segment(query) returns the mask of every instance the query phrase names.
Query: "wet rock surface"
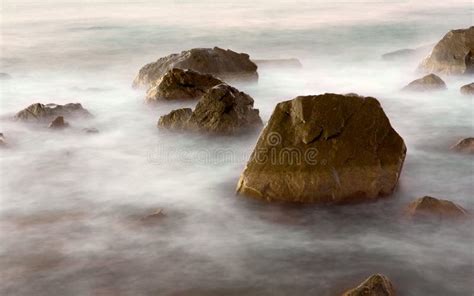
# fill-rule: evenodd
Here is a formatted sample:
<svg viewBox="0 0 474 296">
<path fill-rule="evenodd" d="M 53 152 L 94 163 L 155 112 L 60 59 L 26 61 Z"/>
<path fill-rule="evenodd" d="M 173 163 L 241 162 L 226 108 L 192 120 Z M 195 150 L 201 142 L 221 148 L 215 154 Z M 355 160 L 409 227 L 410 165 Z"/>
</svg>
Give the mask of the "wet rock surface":
<svg viewBox="0 0 474 296">
<path fill-rule="evenodd" d="M 199 98 L 211 88 L 224 82 L 209 74 L 204 74 L 191 70 L 185 70 L 174 68 L 169 71 L 147 91 L 146 102 L 150 103 L 165 100 L 187 100 Z"/>
<path fill-rule="evenodd" d="M 444 81 L 438 76 L 434 74 L 430 74 L 418 79 L 413 81 L 403 88 L 402 90 L 407 91 L 435 91 L 442 90 L 446 89 L 446 85 Z"/>
<path fill-rule="evenodd" d="M 161 58 L 155 62 L 148 64 L 141 68 L 133 83 L 133 87 L 148 86 L 155 82 L 165 75 L 170 70 L 174 68 L 185 69 L 190 69 L 202 73 L 215 75 L 222 79 L 248 79 L 253 80 L 258 78 L 257 67 L 250 59 L 248 54 L 235 52 L 231 50 L 227 50 L 216 47 L 212 48 L 197 48 L 184 51 L 178 54 L 174 54 Z"/>
<path fill-rule="evenodd" d="M 460 88 L 460 92 L 465 95 L 469 95 L 473 96 L 474 94 L 474 81 L 473 83 L 467 84 L 463 86 Z"/>
<path fill-rule="evenodd" d="M 357 287 L 342 294 L 342 296 L 395 296 L 396 294 L 392 284 L 390 280 L 386 276 L 379 274 L 375 274 L 368 278 Z"/>
<path fill-rule="evenodd" d="M 258 109 L 253 108 L 254 101 L 250 96 L 226 84 L 221 84 L 210 89 L 198 102 L 194 110 L 186 108 L 175 110 L 159 119 L 158 127 L 174 130 L 184 130 L 188 131 L 227 135 L 236 134 L 258 128 L 262 125 Z"/>
<path fill-rule="evenodd" d="M 434 47 L 430 55 L 421 63 L 419 68 L 423 71 L 431 73 L 436 73 L 448 75 L 473 74 L 474 68 L 474 25 L 472 27 L 465 29 L 452 30 L 445 35 Z"/>
<path fill-rule="evenodd" d="M 474 154 L 474 138 L 472 137 L 468 137 L 470 138 L 466 138 L 462 139 L 454 145 L 451 148 L 451 150 L 464 153 L 473 154 Z"/>
<path fill-rule="evenodd" d="M 396 186 L 406 154 L 406 148 L 403 140 L 392 127 L 380 104 L 374 97 L 346 96 L 335 94 L 324 94 L 316 96 L 301 96 L 289 101 L 282 102 L 277 105 L 267 125 L 261 134 L 253 153 L 239 180 L 237 193 L 271 201 L 309 202 L 320 203 L 349 203 L 372 200 L 391 194 Z"/>
<path fill-rule="evenodd" d="M 92 116 L 88 110 L 84 109 L 80 103 L 71 103 L 63 105 L 51 104 L 47 104 L 35 103 L 22 110 L 15 115 L 15 119 L 23 121 L 48 121 L 58 116 L 75 117 L 88 117 Z"/>
<path fill-rule="evenodd" d="M 448 200 L 439 199 L 429 196 L 425 196 L 417 199 L 408 205 L 405 211 L 406 215 L 410 218 L 416 220 L 427 220 L 436 221 L 456 219 L 465 218 L 468 216 L 468 212 L 460 206 Z"/>
</svg>

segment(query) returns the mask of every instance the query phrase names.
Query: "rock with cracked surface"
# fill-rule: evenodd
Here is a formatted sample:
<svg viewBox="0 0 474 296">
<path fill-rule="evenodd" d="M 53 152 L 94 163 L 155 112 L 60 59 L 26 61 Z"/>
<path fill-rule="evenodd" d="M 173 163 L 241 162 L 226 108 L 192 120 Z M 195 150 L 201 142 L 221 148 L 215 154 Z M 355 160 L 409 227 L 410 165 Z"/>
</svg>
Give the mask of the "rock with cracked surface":
<svg viewBox="0 0 474 296">
<path fill-rule="evenodd" d="M 23 121 L 48 121 L 58 116 L 77 117 L 89 117 L 92 115 L 85 109 L 84 109 L 80 103 L 71 103 L 63 105 L 51 104 L 47 104 L 35 103 L 22 110 L 15 115 L 15 119 Z"/>
<path fill-rule="evenodd" d="M 169 71 L 147 91 L 146 102 L 151 103 L 163 100 L 186 100 L 199 98 L 209 89 L 222 83 L 222 81 L 209 74 L 202 74 L 192 70 L 185 70 L 174 68 Z"/>
<path fill-rule="evenodd" d="M 465 218 L 468 216 L 468 212 L 460 206 L 448 200 L 439 199 L 429 196 L 425 196 L 417 199 L 408 205 L 405 211 L 405 213 L 409 218 L 417 220 L 437 220 L 437 221 L 454 219 Z"/>
<path fill-rule="evenodd" d="M 466 138 L 462 139 L 456 143 L 456 144 L 451 147 L 451 150 L 463 153 L 472 154 L 474 154 L 474 138 L 472 137 L 468 137 L 470 138 Z"/>
<path fill-rule="evenodd" d="M 433 91 L 442 90 L 446 89 L 446 85 L 444 81 L 438 76 L 434 74 L 430 74 L 418 79 L 413 81 L 403 88 L 404 91 Z"/>
<path fill-rule="evenodd" d="M 315 96 L 301 96 L 289 101 L 282 102 L 277 105 L 269 121 L 261 134 L 251 157 L 239 180 L 237 193 L 270 201 L 306 202 L 319 203 L 349 203 L 372 200 L 391 194 L 396 186 L 406 154 L 406 148 L 403 140 L 392 127 L 380 104 L 374 97 L 348 96 L 329 93 Z"/>
<path fill-rule="evenodd" d="M 199 132 L 214 134 L 230 135 L 245 132 L 260 127 L 262 124 L 258 109 L 253 108 L 254 101 L 250 96 L 226 84 L 221 84 L 209 89 L 206 93 L 199 101 L 194 110 L 186 108 L 175 110 L 159 119 L 158 127 L 174 130 L 181 130 Z"/>
<path fill-rule="evenodd" d="M 392 284 L 390 280 L 386 276 L 379 274 L 375 274 L 368 278 L 357 287 L 346 292 L 341 295 L 344 296 L 395 296 L 396 294 Z"/>
<path fill-rule="evenodd" d="M 447 33 L 435 46 L 428 57 L 422 61 L 419 67 L 421 70 L 429 73 L 433 73 L 451 75 L 472 74 L 474 70 L 474 26 L 470 27 L 471 28 L 453 30 Z"/>
<path fill-rule="evenodd" d="M 185 69 L 190 69 L 202 73 L 215 75 L 224 80 L 233 79 L 245 79 L 254 80 L 258 79 L 257 66 L 250 59 L 248 54 L 235 52 L 231 50 L 227 50 L 216 47 L 212 48 L 197 48 L 184 51 L 178 54 L 174 54 L 161 58 L 155 62 L 148 64 L 141 68 L 133 83 L 133 87 L 147 86 L 159 80 L 170 70 L 174 68 Z"/>
<path fill-rule="evenodd" d="M 469 84 L 464 85 L 460 88 L 460 92 L 465 95 L 467 95 L 474 96 L 474 82 Z"/>
</svg>

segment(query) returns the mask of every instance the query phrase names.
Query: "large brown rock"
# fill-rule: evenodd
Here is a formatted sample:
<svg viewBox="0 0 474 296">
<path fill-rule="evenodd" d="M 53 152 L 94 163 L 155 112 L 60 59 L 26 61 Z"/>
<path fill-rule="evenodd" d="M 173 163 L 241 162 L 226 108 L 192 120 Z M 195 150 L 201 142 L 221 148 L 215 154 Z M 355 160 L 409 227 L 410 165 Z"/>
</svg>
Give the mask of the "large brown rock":
<svg viewBox="0 0 474 296">
<path fill-rule="evenodd" d="M 355 288 L 345 292 L 341 296 L 395 296 L 396 294 L 392 284 L 389 279 L 385 276 L 380 274 L 376 274 L 371 276 Z"/>
<path fill-rule="evenodd" d="M 465 95 L 468 95 L 473 96 L 474 94 L 474 82 L 463 86 L 460 88 L 460 92 Z"/>
<path fill-rule="evenodd" d="M 406 215 L 410 218 L 419 220 L 417 219 L 434 220 L 432 219 L 440 220 L 455 219 L 464 218 L 468 216 L 468 212 L 460 206 L 448 200 L 443 200 L 428 196 L 426 196 L 417 199 L 408 205 L 405 211 Z"/>
<path fill-rule="evenodd" d="M 250 96 L 226 84 L 221 84 L 210 89 L 199 101 L 194 110 L 186 108 L 175 110 L 159 119 L 158 127 L 176 130 L 196 131 L 214 134 L 235 134 L 254 129 L 262 125 L 258 109 L 253 108 L 254 101 Z"/>
<path fill-rule="evenodd" d="M 371 97 L 349 96 L 328 93 L 323 95 L 298 97 L 292 100 L 278 103 L 268 123 L 260 136 L 253 153 L 240 178 L 237 189 L 238 193 L 271 201 L 312 202 L 321 203 L 349 203 L 375 199 L 391 194 L 396 186 L 406 154 L 406 148 L 403 140 L 392 127 L 377 99 Z"/>
<path fill-rule="evenodd" d="M 467 29 L 463 29 L 453 30 L 449 32 L 437 43 L 428 57 L 422 61 L 419 68 L 424 71 L 430 73 L 435 73 L 449 75 L 456 75 L 472 73 L 474 69 L 474 26 Z"/>
<path fill-rule="evenodd" d="M 162 100 L 186 100 L 199 98 L 209 89 L 217 85 L 222 83 L 222 81 L 209 74 L 202 74 L 192 70 L 185 70 L 174 68 L 169 71 L 154 85 L 147 91 L 146 102 L 156 102 Z"/>
<path fill-rule="evenodd" d="M 237 78 L 248 79 L 258 79 L 257 67 L 250 59 L 248 54 L 242 53 L 237 53 L 231 50 L 226 50 L 216 47 L 213 48 L 197 48 L 185 51 L 178 54 L 174 54 L 161 58 L 155 62 L 148 64 L 141 68 L 138 75 L 133 82 L 133 87 L 148 86 L 155 82 L 165 75 L 170 70 L 174 68 L 185 69 L 190 69 L 201 73 L 212 74 L 224 79 L 233 79 Z"/>
<path fill-rule="evenodd" d="M 471 138 L 466 138 L 462 139 L 452 146 L 451 149 L 452 150 L 459 152 L 471 154 L 474 154 L 474 138 L 470 137 Z"/>
<path fill-rule="evenodd" d="M 430 74 L 418 79 L 413 81 L 403 88 L 404 91 L 433 91 L 442 90 L 446 89 L 446 85 L 445 83 L 441 78 L 434 74 Z"/>
<path fill-rule="evenodd" d="M 35 103 L 22 110 L 15 115 L 16 120 L 29 121 L 46 121 L 54 119 L 58 116 L 71 117 L 89 117 L 92 115 L 85 109 L 84 109 L 80 103 L 71 103 L 63 105 L 51 104 L 47 104 Z"/>
</svg>

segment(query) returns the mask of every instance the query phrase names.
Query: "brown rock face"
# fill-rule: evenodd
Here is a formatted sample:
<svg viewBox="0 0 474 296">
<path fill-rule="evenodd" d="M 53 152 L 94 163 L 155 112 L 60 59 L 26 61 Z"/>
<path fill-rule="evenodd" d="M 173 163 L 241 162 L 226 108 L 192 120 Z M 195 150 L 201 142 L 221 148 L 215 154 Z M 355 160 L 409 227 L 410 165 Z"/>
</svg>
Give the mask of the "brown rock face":
<svg viewBox="0 0 474 296">
<path fill-rule="evenodd" d="M 407 216 L 413 219 L 421 219 L 434 220 L 432 219 L 442 220 L 464 218 L 468 215 L 467 211 L 460 206 L 452 202 L 447 200 L 443 200 L 435 198 L 428 196 L 424 196 L 426 197 L 419 198 L 414 201 L 407 206 L 406 213 Z"/>
<path fill-rule="evenodd" d="M 158 82 L 147 91 L 146 102 L 156 102 L 162 100 L 186 100 L 199 98 L 209 89 L 223 82 L 209 74 L 203 74 L 190 70 L 183 70 L 175 68 L 166 73 Z"/>
<path fill-rule="evenodd" d="M 474 154 L 474 138 L 466 138 L 461 140 L 450 148 L 453 150 L 459 152 L 471 154 Z"/>
<path fill-rule="evenodd" d="M 473 96 L 474 94 L 474 82 L 463 86 L 460 88 L 460 92 L 465 95 L 469 95 Z"/>
<path fill-rule="evenodd" d="M 309 202 L 322 203 L 349 203 L 375 199 L 391 194 L 396 186 L 406 154 L 406 148 L 403 140 L 391 126 L 389 121 L 376 98 L 356 96 L 346 96 L 335 94 L 324 94 L 316 96 L 301 96 L 289 101 L 282 102 L 277 105 L 268 123 L 260 136 L 253 153 L 240 178 L 237 189 L 237 193 L 271 201 Z"/>
<path fill-rule="evenodd" d="M 29 121 L 33 120 L 36 121 L 45 121 L 50 120 L 58 116 L 77 117 L 90 117 L 91 115 L 87 110 L 83 108 L 81 104 L 77 103 L 71 103 L 63 105 L 51 104 L 47 104 L 35 103 L 26 108 L 15 115 L 16 120 Z"/>
<path fill-rule="evenodd" d="M 396 294 L 392 284 L 388 278 L 383 275 L 377 274 L 371 276 L 362 283 L 357 287 L 342 294 L 342 296 L 395 296 Z"/>
<path fill-rule="evenodd" d="M 199 101 L 194 110 L 186 108 L 175 110 L 159 119 L 158 126 L 164 128 L 175 130 L 181 130 L 194 131 L 215 134 L 235 134 L 253 129 L 262 125 L 258 109 L 253 108 L 253 99 L 248 95 L 226 84 L 221 84 L 210 89 Z"/>
<path fill-rule="evenodd" d="M 66 122 L 65 121 L 63 116 L 58 116 L 50 123 L 48 127 L 54 129 L 60 129 L 65 128 L 69 126 L 70 125 Z"/>
<path fill-rule="evenodd" d="M 163 77 L 168 71 L 174 68 L 185 69 L 190 69 L 201 73 L 212 74 L 224 79 L 232 79 L 236 78 L 251 79 L 258 79 L 257 66 L 250 60 L 249 55 L 242 53 L 237 53 L 231 50 L 226 50 L 216 47 L 212 48 L 197 48 L 185 51 L 178 54 L 174 54 L 161 58 L 155 62 L 148 64 L 141 68 L 138 75 L 133 82 L 133 87 L 147 86 Z"/>
<path fill-rule="evenodd" d="M 427 91 L 442 90 L 446 89 L 446 85 L 444 81 L 439 77 L 438 76 L 433 74 L 429 74 L 419 79 L 413 81 L 403 88 L 404 91 Z"/>
<path fill-rule="evenodd" d="M 453 30 L 449 32 L 436 44 L 431 53 L 420 65 L 420 69 L 426 72 L 450 75 L 457 75 L 471 73 L 474 69 L 474 26 L 467 29 L 463 29 Z"/>
</svg>

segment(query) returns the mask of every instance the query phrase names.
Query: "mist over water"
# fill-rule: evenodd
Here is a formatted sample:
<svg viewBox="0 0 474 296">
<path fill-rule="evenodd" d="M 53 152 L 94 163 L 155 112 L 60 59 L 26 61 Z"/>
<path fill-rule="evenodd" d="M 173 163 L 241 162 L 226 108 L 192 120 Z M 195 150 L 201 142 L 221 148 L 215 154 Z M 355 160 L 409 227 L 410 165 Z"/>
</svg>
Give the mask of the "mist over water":
<svg viewBox="0 0 474 296">
<path fill-rule="evenodd" d="M 449 90 L 431 93 L 401 93 L 400 88 L 421 75 L 415 71 L 420 59 L 390 62 L 380 59 L 385 52 L 434 44 L 450 29 L 472 26 L 473 2 L 355 1 L 198 1 L 98 1 L 60 0 L 35 2 L 9 0 L 1 2 L 1 71 L 12 76 L 10 80 L 1 80 L 0 127 L 11 147 L 0 150 L 0 295 L 337 295 L 374 273 L 384 273 L 391 279 L 400 295 L 473 295 L 473 221 L 455 225 L 413 225 L 401 219 L 403 207 L 415 198 L 426 195 L 449 199 L 474 212 L 473 158 L 449 152 L 449 147 L 462 137 L 473 136 L 473 100 L 460 94 L 459 86 L 472 82 L 472 77 L 443 77 Z M 144 90 L 132 90 L 131 83 L 141 66 L 168 54 L 196 47 L 218 47 L 249 53 L 252 59 L 279 58 L 298 58 L 305 67 L 298 69 L 259 68 L 259 84 L 233 84 L 253 97 L 263 120 L 267 121 L 277 103 L 300 95 L 353 92 L 378 98 L 396 131 L 404 138 L 408 152 L 396 194 L 375 203 L 333 207 L 269 204 L 234 195 L 237 180 L 258 138 L 258 133 L 237 137 L 214 138 L 157 130 L 158 117 L 186 104 L 174 103 L 151 107 L 143 104 Z M 60 103 L 79 102 L 95 116 L 86 120 L 69 120 L 72 128 L 59 132 L 10 121 L 11 115 L 35 102 Z M 166 216 L 151 224 L 141 219 L 161 208 Z M 101 133 L 90 135 L 80 130 L 85 127 L 96 127 Z M 232 151 L 230 160 L 220 157 L 221 151 Z"/>
</svg>

